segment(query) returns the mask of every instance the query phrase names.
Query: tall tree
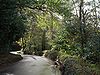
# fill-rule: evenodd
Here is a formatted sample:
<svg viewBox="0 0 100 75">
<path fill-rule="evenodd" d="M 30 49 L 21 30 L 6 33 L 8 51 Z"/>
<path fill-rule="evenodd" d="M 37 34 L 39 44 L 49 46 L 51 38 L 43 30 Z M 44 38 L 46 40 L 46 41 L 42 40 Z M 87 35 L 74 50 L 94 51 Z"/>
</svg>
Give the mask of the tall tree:
<svg viewBox="0 0 100 75">
<path fill-rule="evenodd" d="M 21 37 L 22 37 L 25 30 L 24 22 L 25 22 L 21 16 L 20 17 L 19 7 L 17 7 L 17 1 L 9 0 L 10 1 L 4 0 L 0 0 L 0 16 L 1 14 L 0 19 L 0 51 L 2 52 L 6 51 L 5 52 L 9 51 L 8 52 L 11 50 L 13 50 L 12 47 L 14 42 L 18 41 L 20 38 Z"/>
</svg>

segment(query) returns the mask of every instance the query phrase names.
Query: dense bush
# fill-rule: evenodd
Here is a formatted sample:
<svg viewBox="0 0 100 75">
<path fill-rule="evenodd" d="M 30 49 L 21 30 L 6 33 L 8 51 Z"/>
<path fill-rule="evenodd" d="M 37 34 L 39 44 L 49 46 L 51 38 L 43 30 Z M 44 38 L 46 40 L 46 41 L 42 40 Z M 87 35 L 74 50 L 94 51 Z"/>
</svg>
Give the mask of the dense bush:
<svg viewBox="0 0 100 75">
<path fill-rule="evenodd" d="M 47 50 L 49 51 L 44 52 L 44 56 L 54 61 L 56 60 L 58 55 L 59 55 L 59 52 L 55 50 L 50 50 L 52 51 Z"/>
<path fill-rule="evenodd" d="M 44 55 L 43 54 L 43 52 L 41 51 L 37 51 L 33 54 L 40 56 Z"/>
<path fill-rule="evenodd" d="M 90 61 L 90 62 L 95 64 L 96 63 L 100 63 L 100 52 L 95 52 L 97 53 L 93 53 L 86 57 L 87 60 Z"/>
<path fill-rule="evenodd" d="M 0 0 L 0 52 L 8 52 L 12 50 L 13 50 L 12 44 L 19 40 L 23 35 L 25 31 L 25 25 L 24 24 L 25 22 L 22 17 L 19 11 L 19 7 L 17 7 L 16 3 L 17 5 L 17 0 L 8 0 L 10 1 L 4 0 Z"/>
<path fill-rule="evenodd" d="M 72 58 L 66 58 L 66 60 L 64 62 L 64 68 L 63 72 L 64 70 L 64 75 L 91 75 L 91 70 L 86 66 L 82 66 L 76 59 Z"/>
</svg>

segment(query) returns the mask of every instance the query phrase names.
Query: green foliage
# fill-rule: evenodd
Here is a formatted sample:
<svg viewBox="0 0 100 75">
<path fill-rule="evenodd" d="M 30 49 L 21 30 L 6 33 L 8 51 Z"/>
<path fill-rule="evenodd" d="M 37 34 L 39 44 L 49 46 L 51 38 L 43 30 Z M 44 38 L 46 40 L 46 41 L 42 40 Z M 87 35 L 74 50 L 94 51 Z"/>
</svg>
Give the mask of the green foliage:
<svg viewBox="0 0 100 75">
<path fill-rule="evenodd" d="M 61 26 L 59 21 L 58 23 L 58 19 L 59 20 L 56 15 L 52 15 L 53 13 L 52 14 L 48 12 L 38 12 L 37 9 L 34 13 L 32 10 L 27 9 L 27 11 L 23 11 L 27 13 L 26 15 L 27 17 L 28 22 L 27 25 L 27 31 L 24 36 L 23 38 L 23 42 L 24 43 L 19 43 L 24 46 L 24 51 L 28 51 L 28 50 L 32 52 L 35 51 L 37 54 L 37 51 L 41 51 L 45 50 L 50 49 L 51 44 L 49 43 L 51 43 L 53 39 L 51 38 L 55 38 L 56 33 L 56 31 L 57 33 Z M 21 40 L 19 41 L 21 42 Z"/>
<path fill-rule="evenodd" d="M 92 69 L 93 68 L 89 67 L 89 63 L 87 63 L 83 60 L 79 58 L 69 57 L 68 56 L 64 62 L 64 74 L 62 75 L 92 75 L 93 74 L 98 75 L 98 73 L 96 73 L 96 70 L 92 70 Z"/>
<path fill-rule="evenodd" d="M 0 51 L 5 51 L 6 52 L 10 50 L 12 50 L 12 46 L 13 42 L 15 42 L 19 40 L 23 35 L 24 31 L 25 33 L 25 28 L 24 24 L 25 22 L 21 16 L 18 8 L 16 7 L 17 1 L 12 1 L 14 0 L 7 1 L 1 0 L 0 3 Z"/>
<path fill-rule="evenodd" d="M 82 57 L 84 59 L 86 59 L 94 63 L 100 62 L 100 61 L 97 60 L 100 60 L 100 28 L 99 23 L 100 25 L 99 13 L 98 9 L 100 8 L 98 3 L 94 0 L 90 2 L 84 2 L 75 0 L 69 1 L 71 0 L 22 0 L 10 0 L 8 1 L 0 0 L 0 51 L 7 51 L 12 50 L 13 46 L 13 45 L 15 42 L 19 43 L 22 47 L 24 51 L 35 52 L 33 51 L 37 52 L 36 54 L 42 54 L 42 51 L 45 50 L 56 50 L 63 53 L 63 52 L 66 53 L 62 56 L 65 57 L 68 55 L 74 55 Z M 92 8 L 85 8 L 89 6 Z"/>
<path fill-rule="evenodd" d="M 54 61 L 56 61 L 58 55 L 59 55 L 58 51 L 54 50 L 48 50 L 50 51 L 46 51 L 45 54 L 46 57 Z"/>
</svg>

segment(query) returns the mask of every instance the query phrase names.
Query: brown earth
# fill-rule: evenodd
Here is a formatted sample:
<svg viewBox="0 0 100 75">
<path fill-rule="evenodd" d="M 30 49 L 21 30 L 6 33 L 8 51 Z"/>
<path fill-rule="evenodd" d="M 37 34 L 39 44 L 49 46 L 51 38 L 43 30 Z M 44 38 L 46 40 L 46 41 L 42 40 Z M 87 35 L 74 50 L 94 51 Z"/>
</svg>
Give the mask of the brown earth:
<svg viewBox="0 0 100 75">
<path fill-rule="evenodd" d="M 6 54 L 0 54 L 0 70 L 1 70 L 11 64 L 17 62 L 23 58 L 19 55 L 17 55 L 8 53 Z"/>
</svg>

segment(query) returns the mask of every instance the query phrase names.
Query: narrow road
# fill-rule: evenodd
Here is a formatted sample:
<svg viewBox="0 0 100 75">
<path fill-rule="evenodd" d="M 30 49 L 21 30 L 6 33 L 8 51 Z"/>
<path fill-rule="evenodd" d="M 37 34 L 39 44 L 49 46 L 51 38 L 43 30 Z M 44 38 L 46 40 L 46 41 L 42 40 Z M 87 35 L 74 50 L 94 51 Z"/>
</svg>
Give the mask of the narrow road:
<svg viewBox="0 0 100 75">
<path fill-rule="evenodd" d="M 54 67 L 51 61 L 46 58 L 37 56 L 28 55 L 24 55 L 23 58 L 24 59 L 12 65 L 5 69 L 3 70 L 5 71 L 0 72 L 0 75 L 60 75 L 60 71 L 56 68 Z"/>
</svg>

